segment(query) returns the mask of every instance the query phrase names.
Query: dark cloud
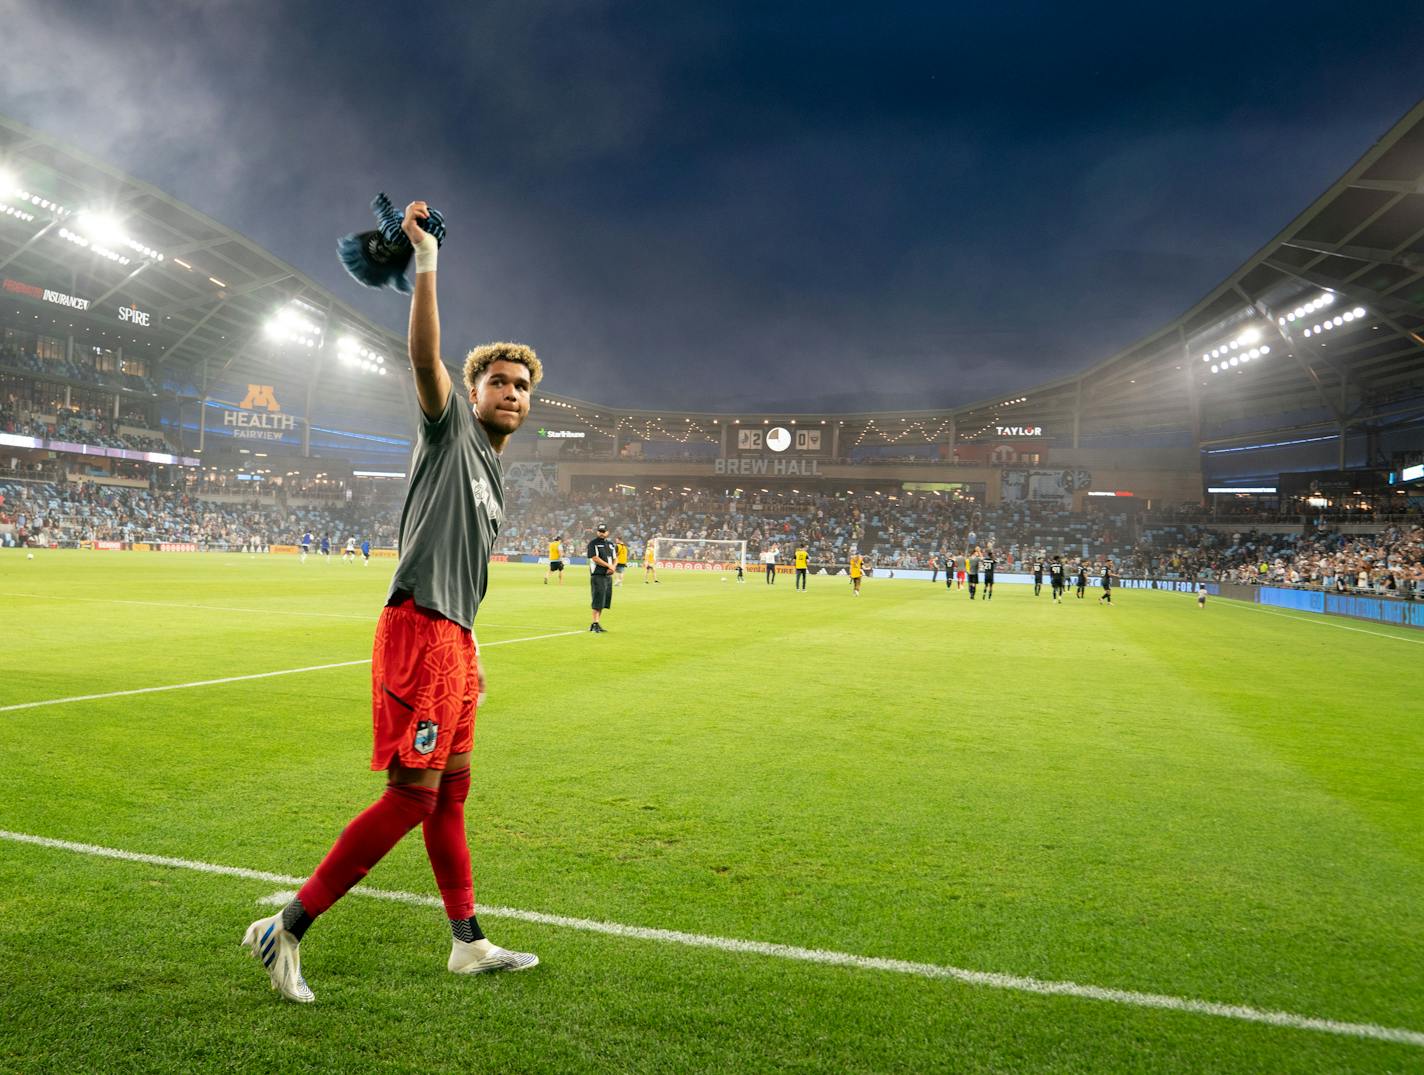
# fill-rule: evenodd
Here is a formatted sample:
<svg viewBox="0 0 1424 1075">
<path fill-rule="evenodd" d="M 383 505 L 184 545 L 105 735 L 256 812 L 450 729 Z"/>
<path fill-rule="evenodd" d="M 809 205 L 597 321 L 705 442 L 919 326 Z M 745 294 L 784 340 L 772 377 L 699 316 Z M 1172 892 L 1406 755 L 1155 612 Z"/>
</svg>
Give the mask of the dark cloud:
<svg viewBox="0 0 1424 1075">
<path fill-rule="evenodd" d="M 375 189 L 440 205 L 453 223 L 441 277 L 448 347 L 494 338 L 527 339 L 548 359 L 550 390 L 643 406 L 727 407 L 946 404 L 1011 392 L 1099 361 L 1188 307 L 1306 206 L 1413 104 L 1424 65 L 1417 48 L 1424 13 L 1408 4 L 1345 16 L 1325 5 L 1095 8 L 1049 4 L 959 12 L 951 5 L 674 4 L 524 2 L 432 5 L 187 3 L 0 4 L 6 37 L 0 88 L 2 110 L 106 159 L 236 228 L 398 331 L 406 313 L 400 299 L 357 291 L 331 254 L 336 235 L 359 226 Z"/>
</svg>

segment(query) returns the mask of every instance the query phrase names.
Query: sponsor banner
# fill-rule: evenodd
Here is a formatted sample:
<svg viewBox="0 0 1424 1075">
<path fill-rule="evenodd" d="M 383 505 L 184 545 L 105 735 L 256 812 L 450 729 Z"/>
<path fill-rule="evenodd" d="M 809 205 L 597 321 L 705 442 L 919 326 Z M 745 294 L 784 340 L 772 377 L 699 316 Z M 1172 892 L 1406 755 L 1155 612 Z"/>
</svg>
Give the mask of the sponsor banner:
<svg viewBox="0 0 1424 1075">
<path fill-rule="evenodd" d="M 714 562 L 675 560 L 657 560 L 656 565 L 659 570 L 673 569 L 709 572 L 713 571 L 720 572 L 735 571 L 737 566 L 736 562 Z M 749 562 L 746 570 L 755 570 L 757 565 L 753 565 Z"/>
<path fill-rule="evenodd" d="M 996 436 L 1003 438 L 1042 438 L 1044 434 L 1043 427 L 1038 425 L 995 425 Z"/>
<path fill-rule="evenodd" d="M 297 545 L 278 544 L 269 545 L 269 552 L 275 554 L 298 554 L 301 550 Z"/>
<path fill-rule="evenodd" d="M 294 443 L 300 440 L 299 417 L 284 412 L 280 399 L 289 395 L 284 388 L 280 396 L 277 387 L 269 384 L 249 383 L 243 385 L 231 386 L 227 389 L 236 399 L 210 399 L 204 402 L 209 411 L 205 424 L 208 434 L 226 435 L 239 440 L 274 442 L 284 442 L 290 437 Z"/>
<path fill-rule="evenodd" d="M 131 550 L 143 552 L 152 551 L 153 546 L 149 543 L 143 542 L 134 542 Z"/>
<path fill-rule="evenodd" d="M 372 548 L 371 555 L 372 559 L 383 558 L 394 559 L 398 558 L 398 550 L 390 548 Z"/>
<path fill-rule="evenodd" d="M 102 551 L 117 551 L 125 549 L 123 542 L 109 540 L 96 540 L 92 542 L 92 549 Z"/>
<path fill-rule="evenodd" d="M 151 327 L 152 316 L 150 312 L 141 309 L 131 303 L 126 306 L 122 305 L 116 308 L 118 319 L 125 324 L 146 328 Z"/>
<path fill-rule="evenodd" d="M 1144 578 L 1119 578 L 1115 577 L 1114 588 L 1131 589 L 1147 589 L 1164 590 L 1185 593 L 1195 593 L 1198 585 L 1196 581 L 1183 579 L 1171 580 Z M 1091 581 L 1093 585 L 1100 585 L 1100 578 L 1094 577 Z"/>
<path fill-rule="evenodd" d="M 162 552 L 198 552 L 198 546 L 194 543 L 180 543 L 162 542 L 157 545 L 157 551 Z"/>
<path fill-rule="evenodd" d="M 14 279 L 6 278 L 1 286 L 5 292 L 17 294 L 62 306 L 70 309 L 82 311 L 89 310 L 90 300 L 51 289 L 41 287 Z"/>
</svg>

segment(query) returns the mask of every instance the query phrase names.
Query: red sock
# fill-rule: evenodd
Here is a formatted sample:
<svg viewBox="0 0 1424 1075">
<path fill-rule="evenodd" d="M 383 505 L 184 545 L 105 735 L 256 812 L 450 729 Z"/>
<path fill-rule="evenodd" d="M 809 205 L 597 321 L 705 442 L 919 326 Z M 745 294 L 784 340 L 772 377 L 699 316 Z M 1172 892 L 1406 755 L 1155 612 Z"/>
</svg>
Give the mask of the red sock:
<svg viewBox="0 0 1424 1075">
<path fill-rule="evenodd" d="M 471 918 L 474 913 L 472 870 L 464 817 L 464 807 L 470 784 L 470 771 L 468 767 L 458 771 L 444 773 L 434 811 L 423 823 L 423 833 L 428 856 L 442 897 L 448 918 L 456 921 Z"/>
<path fill-rule="evenodd" d="M 324 912 L 352 887 L 365 877 L 372 867 L 384 857 L 406 833 L 429 817 L 436 804 L 436 790 L 412 786 L 388 785 L 384 794 L 350 823 L 297 895 L 302 907 L 313 918 Z"/>
</svg>

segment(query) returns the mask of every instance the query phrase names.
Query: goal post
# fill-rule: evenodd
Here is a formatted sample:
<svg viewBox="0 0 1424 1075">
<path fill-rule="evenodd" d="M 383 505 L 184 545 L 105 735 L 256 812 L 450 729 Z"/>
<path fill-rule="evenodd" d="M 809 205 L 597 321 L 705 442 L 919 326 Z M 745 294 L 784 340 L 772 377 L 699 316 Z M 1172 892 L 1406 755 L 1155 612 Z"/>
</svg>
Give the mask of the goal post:
<svg viewBox="0 0 1424 1075">
<path fill-rule="evenodd" d="M 658 536 L 651 539 L 655 562 L 658 569 L 667 568 L 712 571 L 733 570 L 746 565 L 747 543 L 744 539 L 705 539 Z"/>
</svg>

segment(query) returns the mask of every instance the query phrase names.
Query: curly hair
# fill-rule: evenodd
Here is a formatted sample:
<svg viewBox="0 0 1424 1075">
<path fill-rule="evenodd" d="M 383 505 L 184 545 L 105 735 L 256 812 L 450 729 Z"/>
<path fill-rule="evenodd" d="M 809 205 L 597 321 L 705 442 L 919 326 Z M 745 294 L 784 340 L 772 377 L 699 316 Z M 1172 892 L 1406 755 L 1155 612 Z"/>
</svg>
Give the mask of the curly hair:
<svg viewBox="0 0 1424 1075">
<path fill-rule="evenodd" d="M 542 365 L 533 349 L 525 345 L 511 342 L 497 342 L 477 346 L 467 353 L 464 368 L 464 382 L 467 389 L 472 391 L 493 362 L 502 360 L 522 364 L 527 368 L 530 374 L 531 390 L 537 386 L 542 378 Z"/>
</svg>

